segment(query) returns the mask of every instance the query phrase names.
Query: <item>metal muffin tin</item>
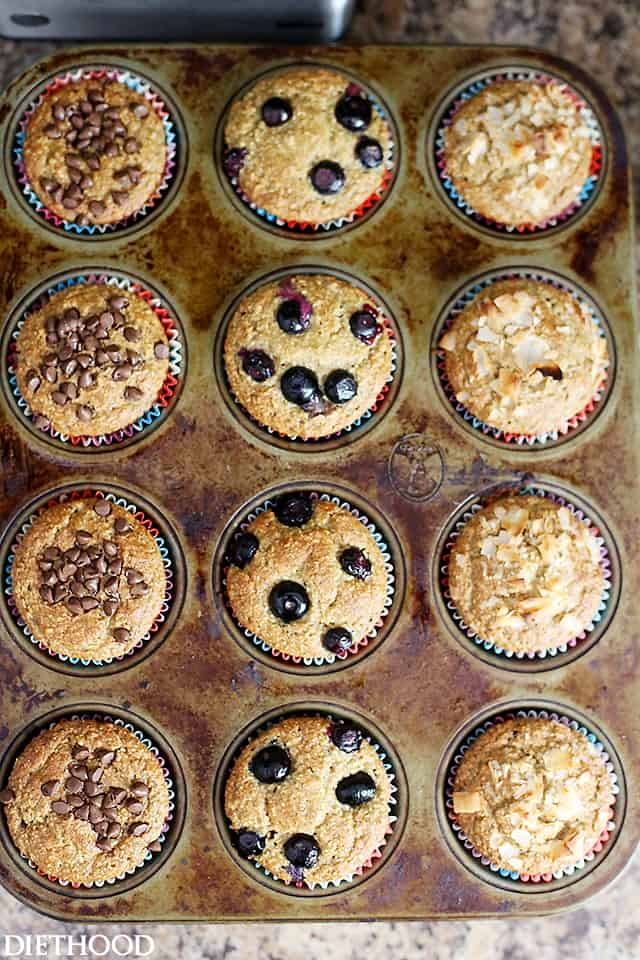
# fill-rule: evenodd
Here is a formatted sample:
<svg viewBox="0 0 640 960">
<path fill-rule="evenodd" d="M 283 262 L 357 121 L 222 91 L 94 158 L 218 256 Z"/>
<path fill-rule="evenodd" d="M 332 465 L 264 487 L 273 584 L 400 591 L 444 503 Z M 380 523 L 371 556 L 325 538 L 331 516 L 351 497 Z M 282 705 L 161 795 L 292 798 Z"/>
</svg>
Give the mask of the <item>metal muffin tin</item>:
<svg viewBox="0 0 640 960">
<path fill-rule="evenodd" d="M 546 914 L 576 906 L 606 887 L 627 864 L 640 838 L 640 788 L 638 488 L 638 360 L 634 338 L 633 230 L 627 155 L 620 124 L 608 101 L 581 69 L 531 49 L 498 47 L 256 48 L 122 45 L 62 52 L 34 66 L 11 86 L 0 106 L 5 171 L 0 187 L 0 291 L 3 319 L 42 281 L 77 270 L 106 268 L 142 278 L 169 300 L 182 324 L 189 358 L 181 395 L 152 431 L 126 446 L 77 448 L 55 447 L 28 430 L 0 390 L 2 555 L 17 518 L 50 489 L 104 485 L 146 503 L 170 542 L 184 597 L 175 617 L 143 654 L 101 670 L 74 670 L 18 641 L 4 615 L 0 619 L 0 786 L 26 736 L 64 714 L 104 711 L 148 732 L 169 762 L 176 787 L 176 818 L 161 856 L 125 881 L 83 892 L 51 883 L 20 860 L 0 815 L 0 881 L 21 900 L 52 916 L 79 920 L 412 919 Z M 218 332 L 229 306 L 244 288 L 273 271 L 304 266 L 344 270 L 382 296 L 402 341 L 403 361 L 396 386 L 380 417 L 326 445 L 279 443 L 237 413 L 220 374 Z M 225 766 L 244 736 L 273 718 L 295 710 L 353 716 L 388 748 L 398 782 L 398 827 L 381 860 L 354 883 L 302 894 L 239 866 L 230 850 L 220 798 Z M 589 424 L 549 447 L 496 444 L 457 417 L 443 397 L 431 357 L 433 331 L 450 299 L 484 273 L 512 268 L 557 273 L 594 300 L 609 326 L 617 358 L 610 387 Z M 387 531 L 399 579 L 397 606 L 380 642 L 334 669 L 300 668 L 253 652 L 238 637 L 220 594 L 220 548 L 235 523 L 273 491 L 299 484 L 346 499 Z M 616 601 L 603 629 L 568 658 L 520 661 L 484 656 L 454 631 L 439 592 L 438 552 L 462 504 L 503 485 L 540 485 L 576 501 L 603 523 L 616 560 Z M 229 100 L 243 85 L 268 68 L 301 60 L 333 64 L 361 77 L 384 97 L 398 130 L 398 174 L 384 202 L 360 224 L 311 238 L 287 235 L 239 212 L 218 169 L 216 132 Z M 469 732 L 493 715 L 523 708 L 553 711 L 582 723 L 604 742 L 619 779 L 615 832 L 587 868 L 557 882 L 526 884 L 494 876 L 461 847 L 446 820 L 444 793 L 449 760 Z M 10 147 L 18 108 L 47 77 L 80 64 L 119 64 L 148 77 L 170 96 L 178 116 L 181 166 L 172 195 L 131 229 L 94 239 L 68 236 L 33 217 L 21 200 L 11 164 Z M 450 96 L 477 76 L 511 67 L 539 69 L 566 78 L 592 106 L 604 133 L 604 164 L 593 199 L 565 224 L 531 235 L 499 234 L 458 213 L 444 192 L 434 166 L 434 129 Z"/>
</svg>

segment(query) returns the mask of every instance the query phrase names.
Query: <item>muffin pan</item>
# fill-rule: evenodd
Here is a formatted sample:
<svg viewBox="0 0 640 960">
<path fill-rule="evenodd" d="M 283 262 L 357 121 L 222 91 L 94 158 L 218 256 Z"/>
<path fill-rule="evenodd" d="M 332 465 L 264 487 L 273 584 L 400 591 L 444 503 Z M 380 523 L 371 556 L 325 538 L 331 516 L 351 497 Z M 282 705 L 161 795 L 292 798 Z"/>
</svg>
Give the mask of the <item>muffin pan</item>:
<svg viewBox="0 0 640 960">
<path fill-rule="evenodd" d="M 0 189 L 0 242 L 3 337 L 25 297 L 74 273 L 123 273 L 165 298 L 179 322 L 188 359 L 181 376 L 181 389 L 161 417 L 127 444 L 53 444 L 30 427 L 12 399 L 6 365 L 0 370 L 1 557 L 35 504 L 67 489 L 108 488 L 149 515 L 170 546 L 176 588 L 167 623 L 132 657 L 100 667 L 63 664 L 18 635 L 4 604 L 0 621 L 0 787 L 24 739 L 60 716 L 101 712 L 130 723 L 155 743 L 171 769 L 177 810 L 161 854 L 132 876 L 97 889 L 75 890 L 43 879 L 19 857 L 0 815 L 0 881 L 18 898 L 53 917 L 90 920 L 411 919 L 545 914 L 578 905 L 613 881 L 629 860 L 640 838 L 640 726 L 637 658 L 639 570 L 637 555 L 638 365 L 634 335 L 633 235 L 627 154 L 621 127 L 607 99 L 580 69 L 544 54 L 519 48 L 440 47 L 294 48 L 113 46 L 62 52 L 36 65 L 10 87 L 0 107 L 4 176 Z M 398 821 L 381 858 L 352 883 L 325 889 L 290 889 L 235 861 L 220 800 L 227 764 L 252 731 L 291 711 L 351 716 L 383 746 L 397 775 Z M 240 292 L 273 273 L 307 269 L 349 274 L 382 298 L 397 333 L 398 367 L 382 408 L 358 428 L 322 444 L 286 442 L 251 423 L 236 406 L 221 372 L 221 333 L 228 310 Z M 230 99 L 265 70 L 300 61 L 340 66 L 381 97 L 397 130 L 396 175 L 381 204 L 347 228 L 316 235 L 292 234 L 239 209 L 219 164 L 219 127 Z M 595 303 L 616 357 L 595 412 L 556 444 L 506 444 L 473 428 L 452 408 L 441 387 L 434 355 L 434 332 L 452 301 L 490 274 L 523 271 L 554 276 Z M 276 491 L 301 486 L 344 501 L 369 518 L 389 548 L 395 579 L 393 601 L 381 631 L 360 653 L 335 664 L 291 664 L 241 637 L 225 605 L 220 559 L 231 530 Z M 565 655 L 522 661 L 485 651 L 459 632 L 443 601 L 438 567 L 447 536 L 466 507 L 498 486 L 539 487 L 569 499 L 601 528 L 612 569 L 612 591 L 601 623 Z M 603 743 L 618 779 L 614 830 L 586 868 L 546 883 L 520 883 L 488 870 L 460 843 L 445 812 L 449 765 L 466 738 L 491 717 L 524 709 L 549 712 L 574 720 Z M 177 165 L 170 189 L 153 211 L 120 231 L 81 236 L 52 226 L 24 203 L 11 157 L 16 127 L 26 107 L 52 76 L 88 65 L 115 68 L 146 78 L 170 102 L 177 138 Z M 563 77 L 591 106 L 602 134 L 602 168 L 588 200 L 565 222 L 532 234 L 493 231 L 456 208 L 444 190 L 435 165 L 434 137 L 447 104 L 481 77 L 529 70 Z"/>
</svg>

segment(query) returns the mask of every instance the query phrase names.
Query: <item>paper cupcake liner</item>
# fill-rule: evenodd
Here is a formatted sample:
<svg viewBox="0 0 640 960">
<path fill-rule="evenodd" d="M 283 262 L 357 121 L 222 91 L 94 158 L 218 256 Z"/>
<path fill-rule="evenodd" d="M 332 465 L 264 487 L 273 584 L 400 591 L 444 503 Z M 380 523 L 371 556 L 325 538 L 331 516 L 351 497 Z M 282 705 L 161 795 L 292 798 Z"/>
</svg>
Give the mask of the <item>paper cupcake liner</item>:
<svg viewBox="0 0 640 960">
<path fill-rule="evenodd" d="M 594 112 L 580 95 L 565 81 L 561 80 L 563 91 L 579 108 L 587 126 L 592 144 L 592 155 L 589 175 L 582 187 L 577 199 L 553 217 L 536 224 L 527 223 L 510 225 L 485 217 L 476 211 L 456 189 L 447 171 L 445 155 L 445 131 L 464 102 L 468 101 L 491 84 L 511 80 L 526 80 L 545 85 L 551 82 L 559 83 L 557 78 L 540 71 L 519 68 L 507 70 L 479 79 L 471 83 L 448 103 L 441 116 L 435 138 L 435 162 L 441 184 L 450 200 L 458 209 L 477 222 L 499 232 L 529 234 L 537 233 L 566 222 L 577 212 L 594 193 L 599 183 L 603 154 L 603 135 Z"/>
<path fill-rule="evenodd" d="M 26 309 L 16 322 L 10 338 L 6 359 L 9 388 L 17 412 L 34 427 L 60 443 L 82 448 L 112 446 L 141 434 L 154 424 L 165 413 L 178 389 L 183 370 L 183 344 L 180 331 L 175 320 L 161 300 L 152 292 L 133 280 L 120 276 L 102 273 L 96 274 L 90 273 L 71 277 L 53 284 Z M 46 303 L 51 296 L 67 288 L 84 284 L 101 284 L 108 285 L 135 295 L 147 302 L 161 323 L 168 339 L 170 352 L 168 371 L 154 404 L 137 420 L 116 431 L 96 436 L 68 435 L 57 431 L 51 424 L 44 428 L 36 428 L 33 421 L 35 415 L 20 390 L 17 380 L 17 342 L 22 328 L 27 317 Z"/>
<path fill-rule="evenodd" d="M 398 363 L 397 359 L 396 338 L 391 322 L 386 316 L 382 315 L 378 318 L 392 344 L 391 370 L 387 380 L 376 398 L 375 403 L 371 406 L 359 417 L 351 423 L 340 430 L 320 437 L 303 437 L 283 433 L 263 423 L 248 411 L 244 405 L 237 399 L 231 387 L 224 365 L 223 366 L 225 383 L 229 394 L 236 405 L 248 419 L 266 433 L 279 438 L 313 446 L 348 434 L 367 424 L 375 414 L 379 412 L 387 400 L 391 385 L 396 376 Z"/>
<path fill-rule="evenodd" d="M 52 78 L 36 99 L 29 104 L 18 123 L 12 149 L 12 154 L 16 175 L 21 191 L 30 207 L 51 224 L 69 233 L 89 237 L 119 230 L 139 221 L 153 208 L 166 192 L 175 174 L 177 162 L 177 139 L 173 121 L 168 107 L 158 93 L 147 80 L 131 72 L 115 68 L 99 67 L 81 67 Z M 32 187 L 27 176 L 23 153 L 27 128 L 32 115 L 50 94 L 71 83 L 83 80 L 104 78 L 118 81 L 144 97 L 162 121 L 165 133 L 166 160 L 162 181 L 143 206 L 132 214 L 115 223 L 81 225 L 61 218 L 44 204 Z"/>
<path fill-rule="evenodd" d="M 537 660 L 564 654 L 575 647 L 593 631 L 605 616 L 611 596 L 612 578 L 611 561 L 604 538 L 600 534 L 599 529 L 583 511 L 566 499 L 537 486 L 528 486 L 518 489 L 506 488 L 504 492 L 520 495 L 532 495 L 544 497 L 567 508 L 594 536 L 600 552 L 600 564 L 604 578 L 604 585 L 598 609 L 591 623 L 567 643 L 556 646 L 550 646 L 544 650 L 533 653 L 516 653 L 505 649 L 479 636 L 466 623 L 459 612 L 450 594 L 448 573 L 451 554 L 454 544 L 467 522 L 486 506 L 489 498 L 473 504 L 455 523 L 448 535 L 442 553 L 439 568 L 440 589 L 449 615 L 461 635 L 470 640 L 476 645 L 500 657 L 513 658 L 520 660 Z"/>
<path fill-rule="evenodd" d="M 572 875 L 593 861 L 602 850 L 616 827 L 615 821 L 610 820 L 592 849 L 574 864 L 552 873 L 533 875 L 508 870 L 497 865 L 477 849 L 462 830 L 453 808 L 453 791 L 456 774 L 466 752 L 475 741 L 494 725 L 515 718 L 538 718 L 555 720 L 580 733 L 592 744 L 601 755 L 611 780 L 611 788 L 614 799 L 619 792 L 619 788 L 614 766 L 605 750 L 604 746 L 592 732 L 572 718 L 553 712 L 543 710 L 527 709 L 493 717 L 475 729 L 465 739 L 452 759 L 447 775 L 445 791 L 445 806 L 451 828 L 462 847 L 491 872 L 500 876 L 525 883 L 549 883 Z M 613 817 L 614 811 L 612 806 L 609 813 Z"/>
<path fill-rule="evenodd" d="M 273 875 L 270 871 L 254 860 L 250 859 L 242 860 L 249 866 L 253 866 L 261 875 L 286 887 L 305 888 L 311 890 L 319 889 L 323 890 L 349 883 L 362 876 L 382 857 L 384 848 L 387 844 L 387 838 L 392 835 L 397 818 L 392 812 L 397 803 L 397 790 L 395 770 L 382 746 L 356 721 L 356 724 L 363 734 L 363 739 L 370 743 L 376 752 L 384 767 L 390 782 L 391 794 L 388 807 L 389 811 L 389 819 L 384 841 L 372 851 L 370 855 L 354 873 L 334 880 L 319 882 L 304 880 L 284 880 Z M 225 782 L 229 772 L 243 749 L 260 735 L 285 719 L 289 719 L 296 714 L 287 714 L 269 721 L 253 731 L 251 735 L 238 749 L 229 762 Z M 321 717 L 332 723 L 340 719 L 328 713 L 320 712 L 303 712 L 299 716 Z M 233 832 L 225 813 L 225 821 L 229 835 Z M 326 735 L 330 735 L 328 726 Z"/>
<path fill-rule="evenodd" d="M 436 367 L 443 392 L 456 413 L 467 423 L 484 435 L 503 442 L 520 446 L 544 446 L 570 434 L 589 420 L 603 397 L 608 378 L 608 371 L 606 371 L 593 397 L 583 409 L 575 413 L 564 425 L 553 431 L 537 434 L 525 434 L 505 431 L 488 424 L 476 416 L 463 404 L 457 398 L 446 371 L 446 351 L 436 346 Z M 496 283 L 512 279 L 523 279 L 546 283 L 571 295 L 583 305 L 587 307 L 601 337 L 605 337 L 604 322 L 593 304 L 572 287 L 551 276 L 530 271 L 512 271 L 512 272 L 486 278 L 477 282 L 462 293 L 450 309 L 438 332 L 437 341 L 450 328 L 457 317 L 479 294 Z"/>
<path fill-rule="evenodd" d="M 345 660 L 358 654 L 377 636 L 393 604 L 395 593 L 395 568 L 390 548 L 373 522 L 365 515 L 345 499 L 316 491 L 311 491 L 310 496 L 313 500 L 333 503 L 356 517 L 372 535 L 384 559 L 387 581 L 384 607 L 375 625 L 365 636 L 354 642 L 348 650 L 338 654 L 328 653 L 320 657 L 301 657 L 288 654 L 274 647 L 246 628 L 238 621 L 228 597 L 226 575 L 228 567 L 224 567 L 222 581 L 225 605 L 238 629 L 258 648 L 283 661 L 305 666 L 320 666 Z M 235 528 L 236 532 L 244 530 L 262 513 L 275 507 L 276 498 L 269 498 L 244 516 Z"/>
<path fill-rule="evenodd" d="M 112 493 L 105 493 L 97 487 L 53 497 L 31 514 L 21 526 L 7 556 L 4 569 L 4 594 L 9 611 L 24 635 L 33 645 L 62 662 L 77 666 L 101 666 L 123 661 L 142 647 L 161 626 L 165 621 L 173 599 L 174 589 L 174 575 L 171 555 L 165 540 L 149 518 L 134 504 Z M 67 501 L 93 497 L 100 496 L 122 507 L 134 516 L 149 532 L 155 541 L 165 569 L 165 595 L 160 609 L 148 633 L 139 640 L 130 650 L 115 658 L 87 659 L 67 656 L 51 650 L 46 644 L 35 637 L 20 614 L 13 593 L 12 571 L 15 560 L 15 552 L 27 532 L 36 520 L 54 506 Z"/>
<path fill-rule="evenodd" d="M 156 758 L 160 766 L 168 789 L 169 803 L 169 810 L 160 836 L 155 839 L 161 844 L 165 843 L 174 816 L 175 804 L 175 789 L 168 765 L 158 749 L 146 735 L 131 724 L 126 722 L 119 718 L 101 714 L 74 714 L 61 719 L 82 720 L 96 720 L 104 722 L 109 722 L 122 727 L 135 736 Z M 114 878 L 104 881 L 98 881 L 87 883 L 76 883 L 59 878 L 40 870 L 36 864 L 22 853 L 20 855 L 30 868 L 40 876 L 62 887 L 76 890 L 83 889 L 101 888 L 105 886 L 111 886 L 133 875 L 141 868 L 160 855 L 161 850 L 156 853 L 147 850 L 143 859 L 140 863 Z M 51 729 L 56 726 L 59 721 L 55 721 L 46 729 Z"/>
<path fill-rule="evenodd" d="M 227 172 L 223 162 L 222 167 L 224 174 L 238 197 L 250 210 L 267 224 L 295 234 L 325 234 L 355 222 L 376 207 L 386 194 L 394 179 L 395 167 L 395 146 L 392 127 L 386 112 L 378 101 L 367 91 L 357 85 L 369 101 L 372 107 L 385 123 L 388 139 L 388 147 L 385 153 L 380 181 L 376 189 L 356 208 L 343 216 L 318 223 L 293 219 L 284 219 L 256 204 L 242 189 L 237 178 Z M 225 143 L 223 147 L 223 160 L 231 148 Z"/>
</svg>

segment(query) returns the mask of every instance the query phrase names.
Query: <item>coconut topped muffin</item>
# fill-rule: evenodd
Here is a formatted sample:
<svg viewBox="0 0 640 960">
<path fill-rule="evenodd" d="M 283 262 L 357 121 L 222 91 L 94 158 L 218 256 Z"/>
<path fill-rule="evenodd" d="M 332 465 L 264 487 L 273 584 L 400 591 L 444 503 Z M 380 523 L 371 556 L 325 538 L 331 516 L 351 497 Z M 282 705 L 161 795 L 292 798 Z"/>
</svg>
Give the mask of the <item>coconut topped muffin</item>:
<svg viewBox="0 0 640 960">
<path fill-rule="evenodd" d="M 444 351 L 446 375 L 457 399 L 475 416 L 490 426 L 508 433 L 535 435 L 566 429 L 567 422 L 591 402 L 605 379 L 609 360 L 606 340 L 587 306 L 572 294 L 549 283 L 525 278 L 514 278 L 495 282 L 479 293 L 455 318 L 437 344 Z"/>
<path fill-rule="evenodd" d="M 227 597 L 234 614 L 241 625 L 281 652 L 300 657 L 326 657 L 328 653 L 341 654 L 365 637 L 380 619 L 386 600 L 386 569 L 382 552 L 367 527 L 348 511 L 331 502 L 315 500 L 302 491 L 280 495 L 273 509 L 265 510 L 242 531 L 235 534 L 228 546 L 225 559 Z"/>
<path fill-rule="evenodd" d="M 149 849 L 155 850 L 169 812 L 169 794 L 160 764 L 154 754 L 123 726 L 104 721 L 78 719 L 60 721 L 34 738 L 18 756 L 6 788 L 0 794 L 12 840 L 22 855 L 32 861 L 40 871 L 59 880 L 86 885 L 113 880 L 142 864 Z"/>
<path fill-rule="evenodd" d="M 49 507 L 34 520 L 17 545 L 11 574 L 13 595 L 18 611 L 36 640 L 45 644 L 52 653 L 74 658 L 100 660 L 120 657 L 134 647 L 150 630 L 162 607 L 166 590 L 165 568 L 157 543 L 142 522 L 121 506 L 103 497 L 91 497 L 65 501 Z"/>
<path fill-rule="evenodd" d="M 308 66 L 302 66 L 271 73 L 260 80 L 231 105 L 224 133 L 226 148 L 224 168 L 251 203 L 286 221 L 321 223 L 353 214 L 381 185 L 391 146 L 389 127 L 363 88 L 338 70 Z"/>
<path fill-rule="evenodd" d="M 164 327 L 149 304 L 135 293 L 122 291 L 111 284 L 88 283 L 71 285 L 52 295 L 45 304 L 28 315 L 19 332 L 16 345 L 17 383 L 32 412 L 35 425 L 42 429 L 52 428 L 64 435 L 100 436 L 125 428 L 147 412 L 155 403 L 168 373 L 170 348 Z"/>
<path fill-rule="evenodd" d="M 611 780 L 602 756 L 583 734 L 556 720 L 529 717 L 510 719 L 493 725 L 467 749 L 456 773 L 453 788 L 453 809 L 463 831 L 476 848 L 500 868 L 526 875 L 536 876 L 553 873 L 574 865 L 593 849 L 608 824 L 614 799 Z"/>
<path fill-rule="evenodd" d="M 605 583 L 598 544 L 594 533 L 566 507 L 546 497 L 525 494 L 502 496 L 480 509 L 463 527 L 452 547 L 449 565 L 449 593 L 464 621 L 479 637 L 511 652 L 531 654 L 560 646 L 575 638 L 592 623 L 600 604 Z"/>
<path fill-rule="evenodd" d="M 224 345 L 225 368 L 232 392 L 241 405 L 261 424 L 289 437 L 316 439 L 336 433 L 353 423 L 372 407 L 392 376 L 393 350 L 381 308 L 366 291 L 344 280 L 323 274 L 300 274 L 264 284 L 242 299 L 229 322 Z"/>
<path fill-rule="evenodd" d="M 127 218 L 145 206 L 161 185 L 164 175 L 167 151 L 163 121 L 147 98 L 119 81 L 104 77 L 83 79 L 61 85 L 47 94 L 28 120 L 23 153 L 27 176 L 31 187 L 45 207 L 64 220 L 80 224 L 112 224 Z"/>
<path fill-rule="evenodd" d="M 531 80 L 506 80 L 492 83 L 468 99 L 456 112 L 444 135 L 444 157 L 447 174 L 460 196 L 485 218 L 510 226 L 541 224 L 559 214 L 576 201 L 590 173 L 592 146 L 588 127 L 580 107 L 559 81 L 541 83 Z"/>
<path fill-rule="evenodd" d="M 255 861 L 277 878 L 288 882 L 313 884 L 339 881 L 351 877 L 385 841 L 389 828 L 390 779 L 375 749 L 352 723 L 320 717 L 290 717 L 262 732 L 244 748 L 233 765 L 225 789 L 225 809 L 239 854 Z"/>
</svg>

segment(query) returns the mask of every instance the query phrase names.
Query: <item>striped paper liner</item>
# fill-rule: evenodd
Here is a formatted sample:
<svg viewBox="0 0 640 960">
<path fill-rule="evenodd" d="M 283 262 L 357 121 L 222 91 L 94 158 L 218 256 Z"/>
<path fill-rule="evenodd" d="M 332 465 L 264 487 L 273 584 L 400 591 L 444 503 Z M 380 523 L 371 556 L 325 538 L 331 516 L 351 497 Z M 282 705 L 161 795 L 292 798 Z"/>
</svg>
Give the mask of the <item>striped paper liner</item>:
<svg viewBox="0 0 640 960">
<path fill-rule="evenodd" d="M 393 604 L 395 593 L 395 568 L 390 548 L 373 522 L 344 498 L 313 490 L 309 495 L 312 500 L 332 503 L 349 512 L 361 522 L 373 537 L 382 555 L 385 565 L 387 579 L 385 604 L 376 623 L 366 636 L 354 641 L 349 649 L 338 654 L 328 652 L 322 657 L 301 657 L 288 654 L 275 648 L 251 631 L 243 627 L 238 620 L 229 601 L 226 588 L 226 573 L 228 568 L 224 567 L 222 581 L 225 604 L 234 622 L 243 635 L 257 647 L 286 663 L 290 662 L 301 666 L 320 666 L 353 657 L 363 650 L 378 634 Z M 275 507 L 277 498 L 268 498 L 244 516 L 236 526 L 235 532 L 245 531 L 260 514 Z"/>
<path fill-rule="evenodd" d="M 588 422 L 598 410 L 607 384 L 608 370 L 604 375 L 593 397 L 588 404 L 555 430 L 539 434 L 523 434 L 506 431 L 488 424 L 472 413 L 456 396 L 446 371 L 446 350 L 436 345 L 436 367 L 442 389 L 449 403 L 462 420 L 484 435 L 507 444 L 524 447 L 531 446 L 541 447 L 569 435 L 579 427 Z M 452 325 L 457 316 L 474 300 L 494 284 L 507 280 L 519 279 L 545 283 L 570 294 L 589 310 L 600 336 L 605 337 L 604 321 L 593 303 L 566 282 L 550 275 L 526 270 L 518 270 L 485 278 L 476 282 L 461 293 L 449 310 L 437 333 L 436 344 Z"/>
<path fill-rule="evenodd" d="M 112 493 L 106 493 L 98 488 L 89 488 L 84 490 L 75 490 L 70 493 L 51 498 L 37 509 L 22 525 L 8 553 L 4 570 L 4 594 L 9 611 L 24 635 L 33 645 L 64 663 L 68 663 L 74 666 L 102 666 L 116 661 L 120 662 L 140 649 L 161 626 L 165 621 L 173 599 L 174 587 L 174 576 L 171 556 L 165 540 L 149 518 L 133 503 Z M 19 612 L 13 593 L 12 572 L 16 550 L 27 532 L 38 518 L 44 515 L 49 508 L 67 501 L 94 497 L 100 496 L 122 507 L 134 516 L 149 532 L 155 541 L 165 569 L 165 595 L 160 609 L 148 633 L 143 637 L 128 651 L 117 658 L 91 659 L 78 658 L 60 654 L 48 648 L 46 644 L 35 637 Z"/>
<path fill-rule="evenodd" d="M 94 436 L 62 434 L 50 424 L 41 430 L 59 443 L 79 448 L 111 446 L 143 434 L 163 415 L 171 403 L 180 385 L 184 363 L 184 347 L 182 337 L 176 321 L 170 314 L 168 309 L 157 295 L 132 279 L 117 275 L 101 273 L 77 274 L 60 281 L 48 288 L 45 295 L 37 298 L 15 322 L 7 352 L 7 372 L 10 394 L 14 401 L 16 411 L 36 429 L 33 420 L 35 415 L 21 392 L 17 382 L 17 342 L 26 319 L 30 314 L 44 306 L 49 298 L 59 292 L 77 285 L 104 284 L 137 296 L 149 305 L 161 323 L 167 337 L 170 353 L 167 374 L 154 403 L 144 414 L 131 424 L 110 433 Z"/>
<path fill-rule="evenodd" d="M 13 144 L 12 153 L 16 177 L 27 204 L 52 226 L 59 228 L 70 234 L 89 238 L 120 230 L 143 219 L 166 193 L 176 172 L 177 164 L 177 139 L 173 121 L 168 107 L 160 95 L 146 79 L 132 72 L 114 68 L 90 66 L 80 67 L 52 78 L 36 99 L 29 104 L 18 123 Z M 161 119 L 164 127 L 166 157 L 162 181 L 142 207 L 127 217 L 114 223 L 81 225 L 61 218 L 45 205 L 29 181 L 24 160 L 24 146 L 29 122 L 34 113 L 50 94 L 71 83 L 91 79 L 101 80 L 105 78 L 123 84 L 144 97 Z"/>
<path fill-rule="evenodd" d="M 390 781 L 389 820 L 385 835 L 385 840 L 373 850 L 367 859 L 353 874 L 330 881 L 316 882 L 305 880 L 284 880 L 275 876 L 258 862 L 252 858 L 243 861 L 253 867 L 264 876 L 290 888 L 316 890 L 325 890 L 352 882 L 365 874 L 382 857 L 384 848 L 388 842 L 387 838 L 392 835 L 397 818 L 392 811 L 398 802 L 395 770 L 382 746 L 358 724 L 364 739 L 372 745 L 383 765 Z M 242 750 L 254 739 L 284 720 L 292 718 L 295 714 L 289 714 L 269 721 L 252 732 L 251 737 L 240 746 L 229 763 L 229 769 L 233 766 Z M 330 736 L 331 724 L 340 720 L 329 713 L 305 713 L 304 716 L 325 717 L 329 723 L 326 736 Z M 233 832 L 227 819 L 226 825 L 229 835 Z"/>
<path fill-rule="evenodd" d="M 445 148 L 445 132 L 454 120 L 455 115 L 462 105 L 492 84 L 507 81 L 532 81 L 542 85 L 559 82 L 558 78 L 540 71 L 516 67 L 483 77 L 470 83 L 449 102 L 442 112 L 435 138 L 435 162 L 440 182 L 449 200 L 462 212 L 482 225 L 498 232 L 515 233 L 523 235 L 538 233 L 566 222 L 573 217 L 595 192 L 598 186 L 603 163 L 603 136 L 595 113 L 580 95 L 564 80 L 560 81 L 565 95 L 574 102 L 579 109 L 587 127 L 592 145 L 590 172 L 576 200 L 557 214 L 540 223 L 506 224 L 485 217 L 476 211 L 455 187 L 447 171 Z"/>
<path fill-rule="evenodd" d="M 474 503 L 455 523 L 447 536 L 439 565 L 440 589 L 451 620 L 462 636 L 470 640 L 476 645 L 501 657 L 529 660 L 543 659 L 566 653 L 588 637 L 605 615 L 611 598 L 612 578 L 611 562 L 605 541 L 599 529 L 583 511 L 567 499 L 536 486 L 528 486 L 515 490 L 511 488 L 504 491 L 506 493 L 544 497 L 567 508 L 593 535 L 599 548 L 600 564 L 604 578 L 603 589 L 598 609 L 592 622 L 575 637 L 566 643 L 533 653 L 514 652 L 506 650 L 490 641 L 479 636 L 466 623 L 458 611 L 449 591 L 448 571 L 452 549 L 457 539 L 467 522 L 487 505 L 488 500 Z M 495 490 L 490 499 L 495 500 Z"/>
<path fill-rule="evenodd" d="M 453 795 L 456 774 L 467 750 L 489 729 L 496 724 L 516 718 L 535 718 L 555 720 L 582 734 L 602 757 L 611 780 L 611 788 L 614 799 L 619 792 L 618 780 L 614 767 L 603 745 L 593 733 L 573 719 L 564 715 L 544 710 L 526 709 L 491 718 L 473 730 L 462 742 L 451 762 L 447 775 L 445 791 L 445 805 L 450 826 L 461 846 L 491 873 L 526 884 L 551 883 L 564 877 L 572 876 L 594 860 L 603 849 L 616 827 L 615 823 L 611 818 L 592 849 L 574 864 L 554 872 L 537 875 L 523 874 L 500 867 L 476 848 L 463 831 L 458 821 L 453 808 Z M 614 811 L 612 807 L 610 811 L 612 818 Z"/>
</svg>

